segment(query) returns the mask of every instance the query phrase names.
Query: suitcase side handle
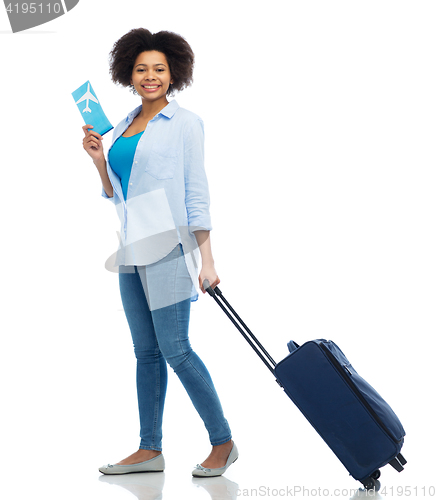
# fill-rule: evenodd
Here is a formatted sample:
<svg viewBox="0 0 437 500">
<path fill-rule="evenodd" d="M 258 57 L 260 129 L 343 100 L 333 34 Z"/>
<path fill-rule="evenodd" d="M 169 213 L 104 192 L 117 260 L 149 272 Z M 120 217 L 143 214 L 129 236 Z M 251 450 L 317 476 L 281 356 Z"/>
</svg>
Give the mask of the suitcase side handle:
<svg viewBox="0 0 437 500">
<path fill-rule="evenodd" d="M 274 369 L 276 363 L 267 351 L 239 316 L 225 298 L 217 285 L 215 288 L 211 288 L 209 281 L 205 279 L 203 282 L 203 286 L 210 296 L 212 296 L 228 317 L 264 363 L 270 371 L 274 374 Z"/>
</svg>

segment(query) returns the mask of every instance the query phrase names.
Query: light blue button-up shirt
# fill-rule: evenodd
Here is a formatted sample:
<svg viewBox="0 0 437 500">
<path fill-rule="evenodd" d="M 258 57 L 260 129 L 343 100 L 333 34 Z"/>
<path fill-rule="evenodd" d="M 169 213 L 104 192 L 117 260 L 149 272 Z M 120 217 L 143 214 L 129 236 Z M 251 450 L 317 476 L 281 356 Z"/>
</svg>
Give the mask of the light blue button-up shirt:
<svg viewBox="0 0 437 500">
<path fill-rule="evenodd" d="M 204 134 L 203 121 L 195 114 L 178 106 L 177 101 L 173 100 L 150 120 L 138 143 L 133 161 L 126 201 L 124 198 L 119 177 L 113 170 L 108 159 L 110 148 L 107 157 L 107 172 L 113 188 L 113 197 L 109 198 L 102 187 L 102 196 L 114 202 L 121 224 L 119 239 L 119 249 L 106 261 L 106 269 L 117 272 L 124 272 L 119 266 L 135 265 L 139 266 L 154 263 L 166 256 L 178 243 L 182 244 L 188 269 L 194 284 L 197 286 L 199 252 L 194 232 L 201 229 L 211 230 L 208 183 L 204 167 Z M 123 134 L 141 110 L 141 104 L 114 128 L 111 147 L 119 136 Z"/>
</svg>

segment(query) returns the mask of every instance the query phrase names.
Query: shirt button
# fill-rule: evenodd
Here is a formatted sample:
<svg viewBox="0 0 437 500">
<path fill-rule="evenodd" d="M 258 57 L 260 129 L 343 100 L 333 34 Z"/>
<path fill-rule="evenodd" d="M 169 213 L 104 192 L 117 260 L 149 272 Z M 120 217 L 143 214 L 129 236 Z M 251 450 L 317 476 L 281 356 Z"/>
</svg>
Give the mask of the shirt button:
<svg viewBox="0 0 437 500">
<path fill-rule="evenodd" d="M 135 161 L 135 164 L 139 163 L 137 162 L 139 161 Z"/>
</svg>

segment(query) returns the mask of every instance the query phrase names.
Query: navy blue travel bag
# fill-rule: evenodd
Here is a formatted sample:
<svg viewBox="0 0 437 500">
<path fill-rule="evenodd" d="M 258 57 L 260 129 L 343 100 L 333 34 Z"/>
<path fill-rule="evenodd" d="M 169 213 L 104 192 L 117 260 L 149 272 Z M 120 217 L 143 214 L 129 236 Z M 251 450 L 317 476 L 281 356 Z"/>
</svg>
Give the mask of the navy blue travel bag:
<svg viewBox="0 0 437 500">
<path fill-rule="evenodd" d="M 362 483 L 366 489 L 379 490 L 380 468 L 387 464 L 393 466 L 399 473 L 407 462 L 400 452 L 404 441 L 405 432 L 397 416 L 379 393 L 357 373 L 341 350 L 334 342 L 320 339 L 307 342 L 300 346 L 291 340 L 288 344 L 290 354 L 277 364 L 229 304 L 218 287 L 212 289 L 205 279 L 204 288 L 211 295 L 255 351 L 274 376 L 279 384 L 354 478 Z"/>
</svg>

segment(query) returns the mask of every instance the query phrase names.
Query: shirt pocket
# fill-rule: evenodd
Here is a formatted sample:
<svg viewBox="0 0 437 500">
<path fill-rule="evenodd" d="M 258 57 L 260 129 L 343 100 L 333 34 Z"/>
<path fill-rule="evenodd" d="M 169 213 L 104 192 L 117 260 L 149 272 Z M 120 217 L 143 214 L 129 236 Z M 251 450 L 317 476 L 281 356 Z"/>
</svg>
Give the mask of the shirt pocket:
<svg viewBox="0 0 437 500">
<path fill-rule="evenodd" d="M 153 145 L 145 170 L 146 172 L 156 179 L 161 180 L 169 179 L 173 178 L 178 159 L 178 151 L 176 148 L 159 145 Z"/>
</svg>

